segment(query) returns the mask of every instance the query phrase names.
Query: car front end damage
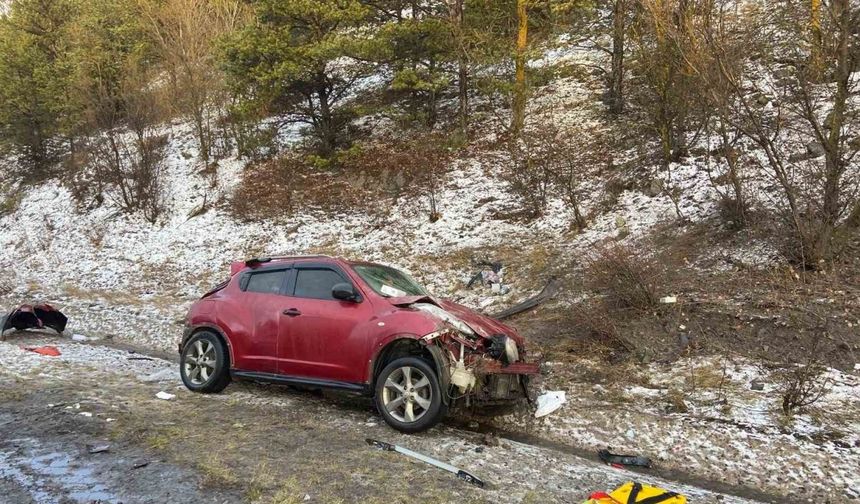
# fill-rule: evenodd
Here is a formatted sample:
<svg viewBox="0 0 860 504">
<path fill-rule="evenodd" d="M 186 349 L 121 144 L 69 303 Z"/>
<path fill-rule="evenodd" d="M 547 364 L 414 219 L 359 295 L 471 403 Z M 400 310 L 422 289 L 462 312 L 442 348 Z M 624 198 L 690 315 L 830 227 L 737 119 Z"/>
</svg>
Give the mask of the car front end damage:
<svg viewBox="0 0 860 504">
<path fill-rule="evenodd" d="M 441 373 L 443 381 L 453 392 L 449 400 L 464 399 L 467 406 L 474 403 L 483 405 L 502 404 L 529 397 L 527 389 L 530 377 L 539 374 L 539 363 L 528 361 L 523 339 L 512 329 L 496 321 L 480 315 L 453 303 L 426 298 L 414 301 L 410 299 L 399 306 L 422 311 L 436 322 L 437 329 L 421 337 L 421 341 L 433 354 Z"/>
</svg>

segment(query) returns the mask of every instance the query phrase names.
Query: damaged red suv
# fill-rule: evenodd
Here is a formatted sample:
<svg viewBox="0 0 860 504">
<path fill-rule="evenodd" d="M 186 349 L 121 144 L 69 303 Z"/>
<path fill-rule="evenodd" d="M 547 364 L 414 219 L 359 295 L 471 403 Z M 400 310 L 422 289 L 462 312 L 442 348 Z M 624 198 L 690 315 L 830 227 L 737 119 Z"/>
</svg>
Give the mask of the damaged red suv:
<svg viewBox="0 0 860 504">
<path fill-rule="evenodd" d="M 528 377 L 538 373 L 538 364 L 525 362 L 524 341 L 512 328 L 454 303 L 431 297 L 427 291 L 406 274 L 394 268 L 367 262 L 355 262 L 322 256 L 255 258 L 231 264 L 231 277 L 193 304 L 187 316 L 185 332 L 180 346 L 182 382 L 192 391 L 210 393 L 222 391 L 233 378 L 361 392 L 372 396 L 383 419 L 399 431 L 415 432 L 427 429 L 441 419 L 455 402 L 496 405 L 524 398 Z"/>
</svg>

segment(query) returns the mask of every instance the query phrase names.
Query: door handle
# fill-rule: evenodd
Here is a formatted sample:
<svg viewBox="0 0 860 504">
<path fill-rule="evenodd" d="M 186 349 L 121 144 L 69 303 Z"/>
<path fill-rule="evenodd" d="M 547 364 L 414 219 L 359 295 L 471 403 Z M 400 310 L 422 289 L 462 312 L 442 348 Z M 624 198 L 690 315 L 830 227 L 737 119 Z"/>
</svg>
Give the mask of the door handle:
<svg viewBox="0 0 860 504">
<path fill-rule="evenodd" d="M 293 317 L 301 315 L 301 313 L 298 309 L 292 308 L 285 310 L 281 313 L 288 316 Z"/>
</svg>

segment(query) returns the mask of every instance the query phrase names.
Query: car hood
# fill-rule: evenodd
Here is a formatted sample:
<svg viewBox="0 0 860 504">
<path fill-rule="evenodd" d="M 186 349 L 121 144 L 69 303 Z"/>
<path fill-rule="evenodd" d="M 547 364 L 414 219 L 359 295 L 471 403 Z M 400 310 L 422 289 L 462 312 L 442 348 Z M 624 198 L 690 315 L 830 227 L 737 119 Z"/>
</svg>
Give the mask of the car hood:
<svg viewBox="0 0 860 504">
<path fill-rule="evenodd" d="M 449 315 L 460 321 L 469 327 L 478 335 L 484 338 L 489 338 L 494 335 L 505 334 L 515 340 L 518 345 L 522 346 L 524 340 L 512 328 L 498 321 L 459 304 L 429 296 L 405 296 L 387 298 L 392 305 L 400 307 L 407 307 L 418 304 L 431 304 L 440 308 Z"/>
</svg>

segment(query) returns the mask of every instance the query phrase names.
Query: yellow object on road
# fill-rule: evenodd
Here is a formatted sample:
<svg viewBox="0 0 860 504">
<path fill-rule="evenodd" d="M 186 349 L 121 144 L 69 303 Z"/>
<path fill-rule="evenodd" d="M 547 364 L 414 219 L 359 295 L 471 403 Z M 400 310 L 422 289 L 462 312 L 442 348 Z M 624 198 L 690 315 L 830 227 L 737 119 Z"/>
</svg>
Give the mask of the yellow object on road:
<svg viewBox="0 0 860 504">
<path fill-rule="evenodd" d="M 685 496 L 660 488 L 633 482 L 628 482 L 609 494 L 602 492 L 598 492 L 591 495 L 589 499 L 582 504 L 686 504 L 687 501 Z"/>
</svg>

